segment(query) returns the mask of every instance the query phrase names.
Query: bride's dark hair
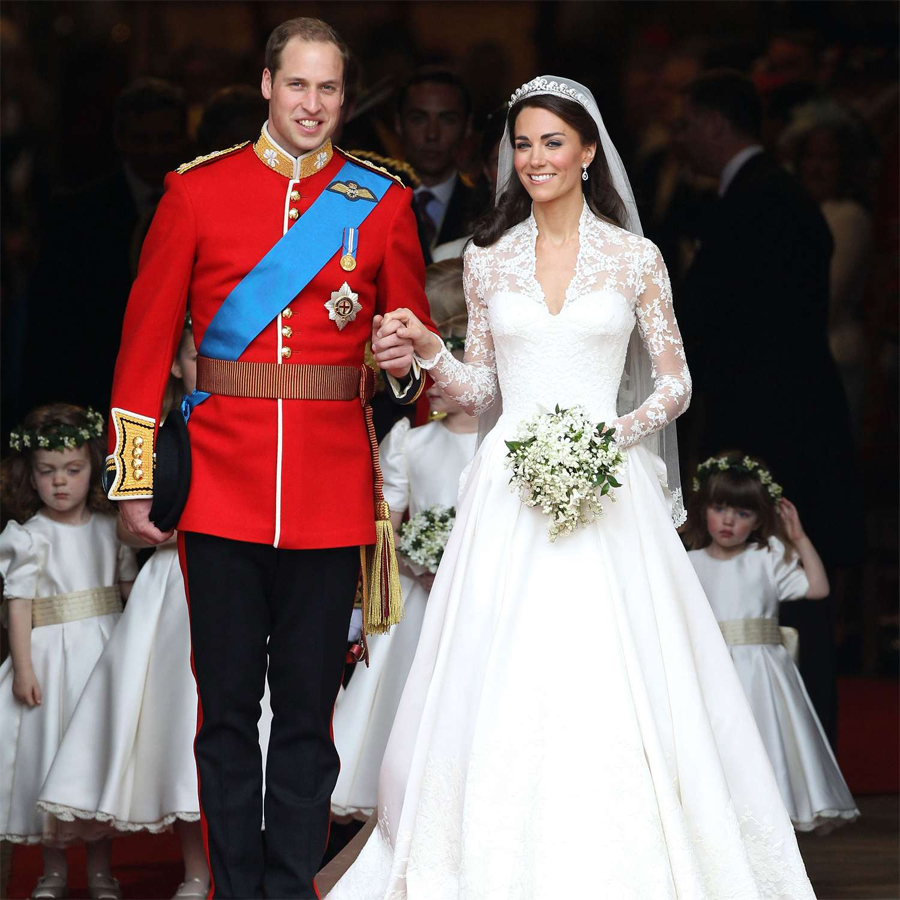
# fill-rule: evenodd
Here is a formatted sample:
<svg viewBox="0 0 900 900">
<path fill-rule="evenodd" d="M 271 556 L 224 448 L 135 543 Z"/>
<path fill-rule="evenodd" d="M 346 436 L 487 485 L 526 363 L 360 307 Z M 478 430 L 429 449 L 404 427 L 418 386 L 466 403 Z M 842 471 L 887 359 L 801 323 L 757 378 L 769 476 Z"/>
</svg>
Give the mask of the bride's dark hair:
<svg viewBox="0 0 900 900">
<path fill-rule="evenodd" d="M 550 94 L 542 94 L 523 99 L 510 108 L 507 118 L 508 134 L 511 145 L 515 148 L 515 122 L 522 110 L 529 107 L 545 109 L 557 116 L 576 131 L 583 145 L 597 144 L 597 151 L 587 170 L 589 178 L 582 186 L 584 197 L 592 211 L 599 217 L 623 227 L 625 219 L 625 205 L 613 185 L 606 159 L 601 147 L 596 123 L 589 113 L 580 103 Z M 473 240 L 476 245 L 482 247 L 493 244 L 510 228 L 527 218 L 530 213 L 532 201 L 513 168 L 506 187 L 494 207 L 478 220 L 475 226 Z"/>
</svg>

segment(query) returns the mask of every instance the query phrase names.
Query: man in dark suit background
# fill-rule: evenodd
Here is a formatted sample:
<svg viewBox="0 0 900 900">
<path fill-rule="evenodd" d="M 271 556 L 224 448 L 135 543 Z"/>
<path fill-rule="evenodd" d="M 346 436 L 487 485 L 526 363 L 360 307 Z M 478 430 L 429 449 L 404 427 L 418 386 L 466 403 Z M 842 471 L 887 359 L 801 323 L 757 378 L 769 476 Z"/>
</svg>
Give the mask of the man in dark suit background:
<svg viewBox="0 0 900 900">
<path fill-rule="evenodd" d="M 110 174 L 80 189 L 60 193 L 54 200 L 61 213 L 43 235 L 38 265 L 28 290 L 28 315 L 21 413 L 38 403 L 62 399 L 103 410 L 107 408 L 124 313 L 144 237 L 162 194 L 165 174 L 190 156 L 185 99 L 181 89 L 163 80 L 147 78 L 132 83 L 117 97 L 114 115 L 115 154 L 110 152 Z"/>
<path fill-rule="evenodd" d="M 688 449 L 699 460 L 719 451 L 738 448 L 763 458 L 798 508 L 811 539 L 830 568 L 853 564 L 861 556 L 862 518 L 847 402 L 827 342 L 828 284 L 832 237 L 815 201 L 761 146 L 762 104 L 751 81 L 739 73 L 721 69 L 705 74 L 686 87 L 676 139 L 696 172 L 719 179 L 719 197 L 703 227 L 700 243 L 678 299 L 678 316 L 694 381 L 694 402 L 684 422 Z M 830 601 L 786 604 L 782 622 L 800 627 L 801 670 L 827 733 L 834 739 L 836 722 L 833 617 Z"/>
<path fill-rule="evenodd" d="M 413 167 L 422 184 L 415 190 L 414 205 L 419 223 L 420 240 L 427 264 L 431 262 L 431 251 L 437 246 L 469 234 L 476 198 L 474 189 L 465 182 L 458 171 L 459 157 L 463 143 L 471 132 L 471 98 L 467 86 L 452 72 L 434 69 L 422 69 L 400 86 L 397 96 L 395 126 L 401 141 L 405 159 Z"/>
</svg>

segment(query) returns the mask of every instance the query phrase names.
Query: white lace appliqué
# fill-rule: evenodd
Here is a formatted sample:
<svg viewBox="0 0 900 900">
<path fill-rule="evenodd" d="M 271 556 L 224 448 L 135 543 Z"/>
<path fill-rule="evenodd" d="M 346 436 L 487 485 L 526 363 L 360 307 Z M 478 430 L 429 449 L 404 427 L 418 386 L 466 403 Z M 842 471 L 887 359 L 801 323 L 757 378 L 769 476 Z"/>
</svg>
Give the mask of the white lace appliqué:
<svg viewBox="0 0 900 900">
<path fill-rule="evenodd" d="M 511 412 L 510 399 L 547 400 L 552 404 L 570 402 L 571 396 L 561 396 L 572 383 L 579 384 L 587 402 L 601 413 L 615 409 L 615 397 L 623 371 L 628 338 L 635 325 L 651 359 L 655 390 L 636 410 L 609 422 L 626 448 L 668 425 L 688 407 L 692 385 L 680 333 L 674 314 L 670 282 L 662 257 L 653 243 L 598 218 L 585 205 L 580 222 L 580 245 L 575 272 L 559 314 L 551 315 L 535 273 L 538 229 L 533 216 L 516 226 L 487 248 L 468 246 L 464 259 L 464 286 L 469 318 L 464 361 L 457 360 L 444 348 L 430 371 L 433 379 L 471 414 L 479 414 L 492 406 L 502 387 L 505 412 Z"/>
</svg>

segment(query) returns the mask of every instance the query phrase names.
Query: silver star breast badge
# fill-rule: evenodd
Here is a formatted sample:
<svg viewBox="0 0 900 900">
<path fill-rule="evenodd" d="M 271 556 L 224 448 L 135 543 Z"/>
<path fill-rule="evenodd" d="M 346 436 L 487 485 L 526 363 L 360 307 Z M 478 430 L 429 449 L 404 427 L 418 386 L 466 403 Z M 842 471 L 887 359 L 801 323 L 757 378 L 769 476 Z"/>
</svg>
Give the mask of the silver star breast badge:
<svg viewBox="0 0 900 900">
<path fill-rule="evenodd" d="M 347 323 L 355 320 L 358 312 L 362 310 L 362 306 L 358 300 L 358 294 L 351 290 L 348 283 L 344 282 L 339 291 L 332 292 L 330 300 L 323 304 L 329 313 L 329 319 L 335 322 L 339 330 L 343 330 Z"/>
</svg>

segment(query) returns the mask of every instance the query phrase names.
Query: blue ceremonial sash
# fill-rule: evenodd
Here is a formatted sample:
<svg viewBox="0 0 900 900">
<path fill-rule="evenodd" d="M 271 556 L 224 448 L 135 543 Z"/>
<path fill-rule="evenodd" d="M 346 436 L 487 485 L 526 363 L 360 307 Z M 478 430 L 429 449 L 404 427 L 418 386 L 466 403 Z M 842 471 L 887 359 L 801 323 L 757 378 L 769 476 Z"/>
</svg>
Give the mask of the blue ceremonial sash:
<svg viewBox="0 0 900 900">
<path fill-rule="evenodd" d="M 238 359 L 249 345 L 308 284 L 342 246 L 345 227 L 357 228 L 380 201 L 392 183 L 392 179 L 351 161 L 347 161 L 330 184 L 303 215 L 233 289 L 219 308 L 204 334 L 198 353 L 206 357 L 233 361 Z M 193 408 L 209 397 L 208 393 L 196 390 L 183 400 L 181 409 L 186 422 Z"/>
</svg>

